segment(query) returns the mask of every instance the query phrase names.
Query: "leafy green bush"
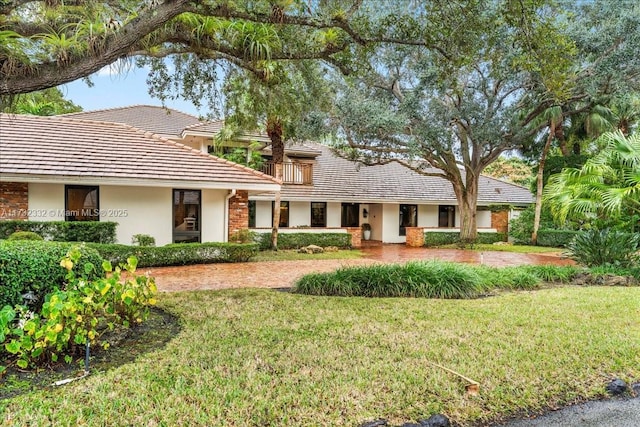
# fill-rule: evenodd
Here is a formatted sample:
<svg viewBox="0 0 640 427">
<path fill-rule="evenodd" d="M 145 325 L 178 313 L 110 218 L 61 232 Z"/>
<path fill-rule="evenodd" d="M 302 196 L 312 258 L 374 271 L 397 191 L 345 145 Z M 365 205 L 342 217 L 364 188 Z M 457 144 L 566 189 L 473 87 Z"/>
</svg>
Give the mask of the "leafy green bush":
<svg viewBox="0 0 640 427">
<path fill-rule="evenodd" d="M 69 243 L 41 241 L 13 241 L 5 240 L 0 242 L 0 284 L 0 306 L 21 304 L 25 303 L 21 295 L 32 292 L 37 301 L 42 301 L 44 296 L 55 288 L 63 288 L 67 271 L 60 266 L 60 261 L 67 253 L 73 245 Z M 78 266 L 75 273 L 92 279 L 98 277 L 102 274 L 100 267 L 103 260 L 97 251 L 82 245 L 80 250 L 82 255 L 82 266 Z M 84 263 L 89 263 L 92 267 L 85 269 Z"/>
<path fill-rule="evenodd" d="M 98 251 L 101 256 L 115 265 L 125 262 L 129 257 L 134 256 L 138 259 L 138 267 L 147 267 L 199 264 L 206 263 L 222 263 L 245 262 L 257 254 L 258 248 L 256 243 L 244 244 L 209 242 L 211 243 L 189 243 L 171 244 L 159 247 L 132 246 L 116 244 L 100 244 L 92 243 L 88 245 Z"/>
<path fill-rule="evenodd" d="M 347 233 L 278 233 L 278 249 L 298 249 L 310 245 L 315 245 L 323 247 L 332 246 L 343 248 L 347 248 L 351 247 L 351 235 Z M 271 248 L 271 233 L 254 233 L 254 240 L 259 246 L 260 250 L 267 250 Z"/>
<path fill-rule="evenodd" d="M 568 253 L 571 258 L 588 267 L 603 266 L 609 265 L 623 267 L 633 267 L 639 261 L 637 253 L 640 248 L 640 233 L 628 233 L 606 229 L 601 230 L 590 230 L 579 233 L 567 246 Z"/>
<path fill-rule="evenodd" d="M 133 257 L 124 266 L 127 275 L 122 279 L 120 268 L 112 269 L 110 263 L 105 262 L 101 268 L 110 275 L 106 278 L 90 280 L 75 275 L 74 269 L 84 270 L 79 263 L 84 256 L 78 247 L 71 249 L 59 264 L 67 270 L 66 280 L 68 284 L 65 290 L 55 290 L 47 295 L 39 313 L 29 312 L 20 307 L 5 306 L 0 312 L 0 344 L 4 344 L 0 349 L 0 356 L 23 369 L 37 364 L 42 361 L 56 362 L 61 354 L 67 363 L 71 362 L 74 348 L 89 342 L 100 345 L 99 336 L 117 325 L 129 326 L 144 321 L 148 316 L 148 307 L 155 304 L 156 287 L 152 278 L 135 275 L 136 261 Z"/>
<path fill-rule="evenodd" d="M 132 236 L 132 244 L 134 245 L 147 247 L 151 246 L 155 246 L 156 242 L 154 237 L 149 235 L 143 234 L 136 234 Z"/>
<path fill-rule="evenodd" d="M 29 231 L 37 233 L 46 240 L 73 242 L 82 242 L 115 243 L 117 222 L 87 221 L 30 221 L 10 220 L 8 221 L 0 221 L 0 239 L 6 238 L 13 233 L 17 231 Z"/>
<path fill-rule="evenodd" d="M 34 232 L 26 231 L 17 231 L 13 233 L 6 239 L 9 240 L 35 240 L 40 241 L 44 239 L 38 234 Z"/>
<path fill-rule="evenodd" d="M 396 264 L 385 264 L 362 267 L 343 268 L 331 273 L 312 274 L 304 276 L 295 283 L 294 292 L 316 295 L 332 295 L 378 297 L 415 297 L 438 298 L 470 298 L 479 295 L 483 290 L 481 278 L 472 266 L 460 264 L 433 261 L 429 262 L 410 262 L 404 265 Z"/>
<path fill-rule="evenodd" d="M 576 235 L 581 232 L 573 230 L 542 229 L 538 233 L 538 245 L 542 246 L 555 247 L 566 247 Z"/>
<path fill-rule="evenodd" d="M 460 243 L 460 232 L 438 232 L 428 231 L 424 233 L 424 244 L 428 247 L 441 246 Z M 500 241 L 506 241 L 506 233 L 488 233 L 482 232 L 477 235 L 476 243 L 491 244 Z"/>
<path fill-rule="evenodd" d="M 514 243 L 527 245 L 531 243 L 531 237 L 533 230 L 535 211 L 535 205 L 531 205 L 519 213 L 521 214 L 509 222 L 509 236 L 513 239 Z M 554 229 L 555 227 L 550 210 L 543 205 L 543 208 L 541 213 L 540 230 L 545 229 Z"/>
<path fill-rule="evenodd" d="M 424 232 L 424 245 L 428 247 L 448 245 L 458 243 L 460 240 L 459 236 L 459 232 Z"/>
</svg>

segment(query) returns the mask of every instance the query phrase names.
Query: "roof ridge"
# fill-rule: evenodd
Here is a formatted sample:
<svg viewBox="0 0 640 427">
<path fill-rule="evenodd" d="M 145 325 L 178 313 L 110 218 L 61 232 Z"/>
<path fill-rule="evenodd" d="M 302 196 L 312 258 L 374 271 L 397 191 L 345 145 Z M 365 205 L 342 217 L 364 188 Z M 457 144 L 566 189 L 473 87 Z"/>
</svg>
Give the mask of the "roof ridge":
<svg viewBox="0 0 640 427">
<path fill-rule="evenodd" d="M 78 112 L 61 114 L 57 116 L 69 116 L 80 115 L 90 113 L 97 113 L 131 109 L 143 107 L 154 108 L 158 108 L 169 111 L 172 111 L 189 116 L 199 121 L 200 121 L 199 117 L 193 115 L 176 109 L 165 106 L 161 106 L 148 104 L 135 104 L 131 105 L 118 107 L 112 107 L 93 110 L 82 111 Z"/>
<path fill-rule="evenodd" d="M 225 119 L 217 119 L 219 120 L 214 120 L 200 121 L 191 125 L 189 125 L 183 129 L 183 132 L 197 127 L 204 126 L 209 124 L 213 124 L 221 122 L 224 123 Z"/>
</svg>

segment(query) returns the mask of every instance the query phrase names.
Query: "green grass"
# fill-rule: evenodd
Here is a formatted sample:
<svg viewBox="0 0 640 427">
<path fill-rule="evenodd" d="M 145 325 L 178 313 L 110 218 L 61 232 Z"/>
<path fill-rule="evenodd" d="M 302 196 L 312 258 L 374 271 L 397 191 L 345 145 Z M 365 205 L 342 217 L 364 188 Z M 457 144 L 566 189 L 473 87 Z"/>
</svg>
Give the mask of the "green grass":
<svg viewBox="0 0 640 427">
<path fill-rule="evenodd" d="M 564 251 L 564 248 L 545 247 L 541 246 L 517 245 L 512 245 L 474 244 L 466 247 L 465 249 L 480 251 L 495 251 L 519 253 L 539 253 L 560 252 Z M 438 246 L 438 248 L 456 249 L 460 249 L 460 246 L 456 244 L 451 244 L 449 245 Z"/>
<path fill-rule="evenodd" d="M 281 250 L 275 251 L 268 250 L 264 251 L 260 251 L 256 256 L 251 259 L 251 261 L 282 261 L 303 260 L 342 259 L 353 259 L 362 257 L 362 252 L 358 250 L 339 250 L 335 252 L 327 252 L 316 254 L 298 253 L 297 250 Z"/>
<path fill-rule="evenodd" d="M 397 424 L 441 412 L 460 424 L 483 423 L 526 412 L 536 412 L 579 400 L 604 397 L 604 384 L 615 376 L 634 381 L 640 380 L 640 288 L 578 287 L 566 286 L 473 300 L 454 300 L 317 297 L 255 289 L 161 294 L 160 306 L 178 316 L 183 328 L 166 346 L 106 372 L 95 372 L 89 377 L 62 387 L 32 392 L 0 402 L 0 412 L 5 425 L 115 425 L 266 426 L 353 425 L 381 417 Z M 428 363 L 440 363 L 481 383 L 479 396 L 465 396 L 464 381 Z"/>
</svg>

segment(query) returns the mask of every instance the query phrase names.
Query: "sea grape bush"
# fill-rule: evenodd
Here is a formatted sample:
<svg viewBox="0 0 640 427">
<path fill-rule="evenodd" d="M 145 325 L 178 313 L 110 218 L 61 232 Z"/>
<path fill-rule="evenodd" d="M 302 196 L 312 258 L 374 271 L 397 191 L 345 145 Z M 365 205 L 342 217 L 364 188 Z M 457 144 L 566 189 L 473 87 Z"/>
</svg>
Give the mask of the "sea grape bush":
<svg viewBox="0 0 640 427">
<path fill-rule="evenodd" d="M 62 355 L 67 363 L 71 362 L 75 353 L 85 344 L 109 346 L 100 340 L 102 335 L 118 326 L 128 327 L 142 322 L 148 318 L 149 307 L 155 304 L 157 289 L 153 278 L 135 274 L 137 260 L 133 257 L 129 258 L 126 263 L 115 268 L 106 260 L 102 266 L 108 277 L 96 279 L 87 279 L 85 275 L 76 275 L 74 265 L 80 260 L 81 251 L 74 246 L 59 264 L 67 270 L 67 281 L 64 289 L 57 289 L 46 295 L 44 304 L 38 313 L 34 313 L 21 306 L 5 306 L 0 311 L 0 357 L 23 369 L 46 362 L 57 362 Z M 0 375 L 7 368 L 0 366 Z M 85 268 L 93 268 L 89 265 Z"/>
</svg>

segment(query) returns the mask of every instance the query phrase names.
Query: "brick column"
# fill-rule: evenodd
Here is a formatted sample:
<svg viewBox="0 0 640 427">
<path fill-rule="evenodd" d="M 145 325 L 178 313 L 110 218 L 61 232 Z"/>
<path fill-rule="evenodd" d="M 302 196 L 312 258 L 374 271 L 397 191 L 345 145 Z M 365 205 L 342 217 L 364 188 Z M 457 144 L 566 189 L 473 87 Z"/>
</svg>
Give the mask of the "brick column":
<svg viewBox="0 0 640 427">
<path fill-rule="evenodd" d="M 412 247 L 420 247 L 424 246 L 424 227 L 406 227 L 406 245 Z"/>
<path fill-rule="evenodd" d="M 28 220 L 28 183 L 4 182 L 0 182 L 0 220 Z"/>
<path fill-rule="evenodd" d="M 362 232 L 361 227 L 346 227 L 347 232 L 351 235 L 352 239 L 351 240 L 351 244 L 352 248 L 361 248 L 362 246 Z"/>
<path fill-rule="evenodd" d="M 235 196 L 229 199 L 228 216 L 229 237 L 241 230 L 248 229 L 249 222 L 248 201 L 248 191 L 238 190 Z"/>
<path fill-rule="evenodd" d="M 491 212 L 491 228 L 497 229 L 497 232 L 508 234 L 508 210 L 503 210 L 501 211 Z"/>
</svg>

